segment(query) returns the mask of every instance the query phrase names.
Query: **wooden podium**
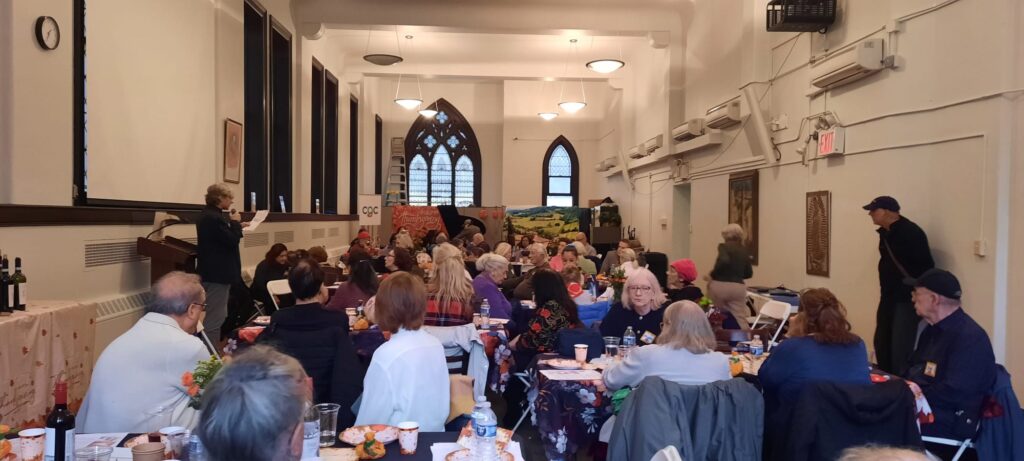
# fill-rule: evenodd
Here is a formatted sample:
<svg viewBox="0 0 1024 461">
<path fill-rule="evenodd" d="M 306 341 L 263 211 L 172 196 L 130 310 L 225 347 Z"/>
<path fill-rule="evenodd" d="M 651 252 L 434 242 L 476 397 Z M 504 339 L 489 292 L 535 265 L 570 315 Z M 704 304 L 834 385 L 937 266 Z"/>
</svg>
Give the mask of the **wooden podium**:
<svg viewBox="0 0 1024 461">
<path fill-rule="evenodd" d="M 147 256 L 151 259 L 151 283 L 155 283 L 161 277 L 172 271 L 183 271 L 189 273 L 196 273 L 196 265 L 198 250 L 197 245 L 172 237 L 166 237 L 161 241 L 151 240 L 139 236 L 137 243 L 137 254 Z"/>
</svg>

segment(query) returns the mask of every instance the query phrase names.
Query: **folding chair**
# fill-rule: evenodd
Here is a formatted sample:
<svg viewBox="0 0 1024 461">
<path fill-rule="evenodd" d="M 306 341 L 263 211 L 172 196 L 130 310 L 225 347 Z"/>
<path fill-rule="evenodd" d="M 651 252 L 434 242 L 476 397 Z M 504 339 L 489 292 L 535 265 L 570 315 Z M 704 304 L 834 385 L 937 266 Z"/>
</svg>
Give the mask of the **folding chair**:
<svg viewBox="0 0 1024 461">
<path fill-rule="evenodd" d="M 526 389 L 527 401 L 527 406 L 524 410 L 521 416 L 515 425 L 512 430 L 513 434 L 517 431 L 518 428 L 529 415 L 533 420 L 534 411 L 533 404 L 529 398 L 529 390 L 532 386 L 533 382 L 529 373 L 524 371 L 524 372 L 511 373 L 515 377 L 521 382 L 522 382 Z"/>
<path fill-rule="evenodd" d="M 683 460 L 677 449 L 673 445 L 669 445 L 656 453 L 651 459 L 651 461 L 683 461 Z"/>
<path fill-rule="evenodd" d="M 771 300 L 765 303 L 761 308 L 757 316 L 752 319 L 747 318 L 751 328 L 756 329 L 762 317 L 766 317 L 780 321 L 780 324 L 765 347 L 766 351 L 770 350 L 772 346 L 776 341 L 787 321 L 791 312 L 791 305 L 784 302 Z M 769 323 L 765 322 L 766 326 Z"/>
<path fill-rule="evenodd" d="M 948 446 L 959 447 L 953 458 L 949 461 L 958 461 L 968 448 L 974 448 L 974 443 L 971 437 L 963 440 L 957 440 L 938 437 L 922 436 L 921 438 L 923 442 L 944 445 Z"/>
<path fill-rule="evenodd" d="M 274 304 L 275 311 L 280 309 L 280 301 L 279 297 L 285 295 L 291 295 L 290 287 L 286 279 L 281 280 L 272 280 L 267 283 L 267 289 L 270 294 Z"/>
</svg>

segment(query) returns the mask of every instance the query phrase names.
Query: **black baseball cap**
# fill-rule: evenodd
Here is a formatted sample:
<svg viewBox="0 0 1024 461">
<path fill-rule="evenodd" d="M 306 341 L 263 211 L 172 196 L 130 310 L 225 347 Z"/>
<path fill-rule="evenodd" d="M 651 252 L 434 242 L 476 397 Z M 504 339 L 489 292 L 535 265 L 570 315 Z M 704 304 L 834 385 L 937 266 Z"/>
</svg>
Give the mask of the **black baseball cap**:
<svg viewBox="0 0 1024 461">
<path fill-rule="evenodd" d="M 883 209 L 898 212 L 900 211 L 900 206 L 895 198 L 888 196 L 878 196 L 862 208 L 869 211 L 877 209 Z"/>
<path fill-rule="evenodd" d="M 958 279 L 950 272 L 937 268 L 933 268 L 925 272 L 915 279 L 913 278 L 908 278 L 904 280 L 905 284 L 915 287 L 922 287 L 942 296 L 947 298 L 959 300 L 961 298 L 962 292 Z"/>
</svg>

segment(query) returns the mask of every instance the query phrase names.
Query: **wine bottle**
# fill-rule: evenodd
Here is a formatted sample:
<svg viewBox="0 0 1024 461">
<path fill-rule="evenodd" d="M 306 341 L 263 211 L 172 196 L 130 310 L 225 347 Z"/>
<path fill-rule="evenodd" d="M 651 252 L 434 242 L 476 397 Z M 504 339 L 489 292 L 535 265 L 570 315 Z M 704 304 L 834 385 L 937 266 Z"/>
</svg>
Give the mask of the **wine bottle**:
<svg viewBox="0 0 1024 461">
<path fill-rule="evenodd" d="M 20 257 L 15 257 L 15 273 L 11 276 L 13 289 L 11 299 L 11 308 L 23 311 L 26 310 L 27 304 L 27 278 L 22 271 Z"/>
<path fill-rule="evenodd" d="M 8 313 L 13 312 L 10 297 L 10 291 L 9 289 L 11 280 L 8 271 L 8 265 L 6 256 L 0 257 L 0 312 Z"/>
<path fill-rule="evenodd" d="M 45 459 L 56 461 L 73 461 L 74 457 L 75 416 L 67 407 L 67 382 L 59 377 L 55 385 L 54 396 L 55 404 L 46 421 L 46 440 Z"/>
</svg>

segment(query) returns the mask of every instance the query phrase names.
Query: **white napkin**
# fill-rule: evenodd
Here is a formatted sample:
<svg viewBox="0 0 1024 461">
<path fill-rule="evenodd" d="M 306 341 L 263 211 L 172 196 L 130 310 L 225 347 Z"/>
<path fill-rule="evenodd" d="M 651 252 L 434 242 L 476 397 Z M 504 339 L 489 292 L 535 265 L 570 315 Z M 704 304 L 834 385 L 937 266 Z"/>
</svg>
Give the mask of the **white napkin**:
<svg viewBox="0 0 1024 461">
<path fill-rule="evenodd" d="M 432 461 L 445 461 L 445 457 L 450 453 L 465 448 L 457 443 L 436 443 L 431 446 Z M 525 461 L 522 456 L 521 449 L 519 442 L 512 441 L 506 447 L 506 451 L 512 454 L 515 460 L 516 461 Z"/>
</svg>

